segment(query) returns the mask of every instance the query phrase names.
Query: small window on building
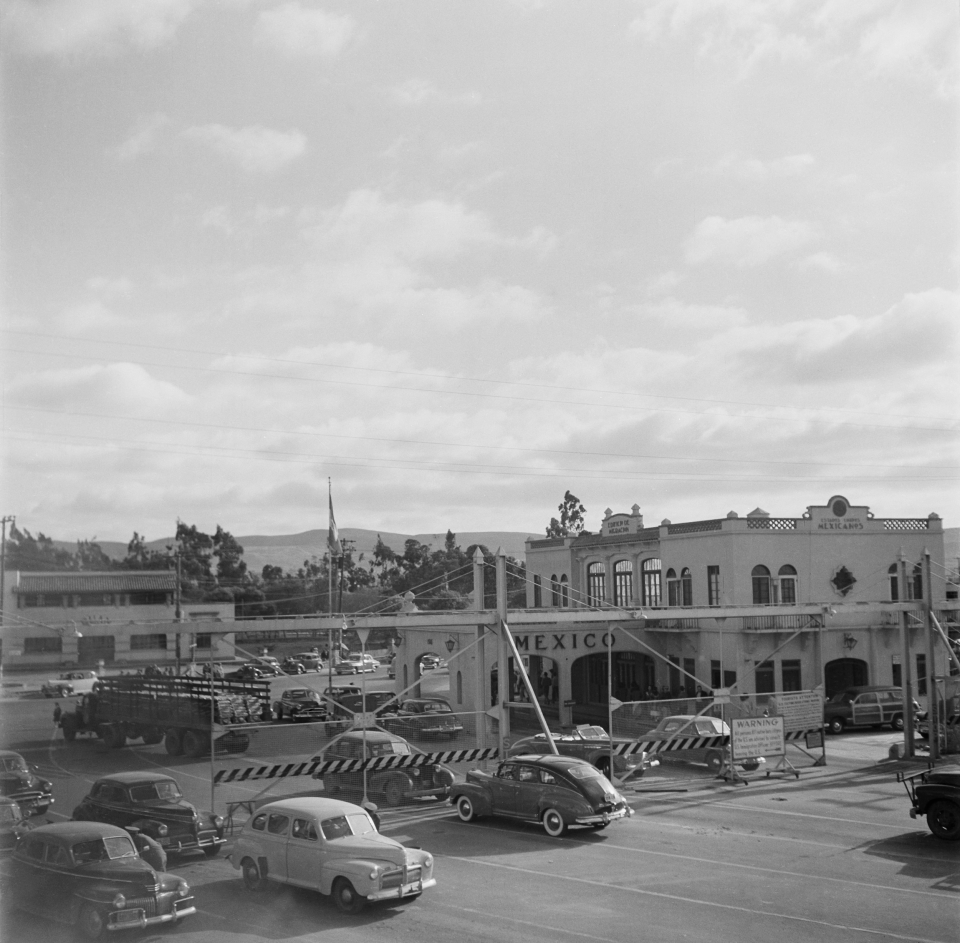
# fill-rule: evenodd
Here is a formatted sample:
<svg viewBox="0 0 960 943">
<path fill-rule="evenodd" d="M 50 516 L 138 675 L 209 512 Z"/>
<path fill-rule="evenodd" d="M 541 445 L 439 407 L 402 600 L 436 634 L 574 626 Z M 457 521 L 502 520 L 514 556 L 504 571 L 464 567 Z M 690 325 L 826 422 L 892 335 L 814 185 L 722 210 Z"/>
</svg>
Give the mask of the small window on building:
<svg viewBox="0 0 960 943">
<path fill-rule="evenodd" d="M 785 660 L 782 661 L 782 686 L 781 690 L 784 692 L 793 692 L 802 690 L 801 677 L 801 660 Z"/>
<path fill-rule="evenodd" d="M 719 660 L 711 660 L 711 685 L 714 690 L 718 689 L 722 687 L 721 664 Z"/>
<path fill-rule="evenodd" d="M 130 645 L 131 651 L 152 650 L 166 650 L 167 646 L 167 635 L 163 633 L 155 634 L 148 634 L 133 634 L 130 638 Z"/>
<path fill-rule="evenodd" d="M 659 558 L 649 558 L 643 561 L 641 565 L 643 577 L 643 605 L 651 607 L 659 607 L 661 603 L 661 562 Z"/>
<path fill-rule="evenodd" d="M 756 694 L 762 694 L 773 693 L 775 688 L 774 663 L 771 661 L 755 662 L 756 670 Z"/>
<path fill-rule="evenodd" d="M 673 568 L 669 568 L 666 573 L 666 577 L 668 593 L 668 606 L 672 607 L 676 607 L 680 606 L 681 591 L 680 582 Z"/>
<path fill-rule="evenodd" d="M 538 575 L 533 575 L 533 608 L 542 608 L 542 588 L 541 577 Z"/>
<path fill-rule="evenodd" d="M 50 636 L 52 637 L 27 637 L 23 639 L 23 648 L 24 654 L 55 654 L 62 653 L 63 647 L 62 638 Z"/>
<path fill-rule="evenodd" d="M 560 586 L 556 574 L 552 574 L 550 578 L 550 588 L 551 600 L 550 604 L 552 608 L 558 608 L 560 605 Z"/>
<path fill-rule="evenodd" d="M 720 567 L 715 565 L 711 565 L 707 567 L 708 592 L 708 606 L 716 606 L 720 605 L 721 594 L 720 585 Z"/>
<path fill-rule="evenodd" d="M 766 566 L 758 565 L 753 568 L 752 573 L 753 604 L 758 605 L 769 605 L 771 601 L 771 588 L 770 571 Z"/>
<path fill-rule="evenodd" d="M 912 599 L 919 600 L 923 599 L 923 575 L 921 566 L 918 564 L 914 567 L 911 581 Z"/>
<path fill-rule="evenodd" d="M 195 636 L 195 640 L 196 648 L 209 651 L 211 649 L 212 641 L 212 633 L 197 633 Z"/>
<path fill-rule="evenodd" d="M 565 574 L 561 576 L 560 581 L 561 607 L 565 608 L 569 607 L 569 603 L 570 599 L 569 594 L 569 585 L 567 576 Z"/>
<path fill-rule="evenodd" d="M 890 599 L 893 603 L 899 601 L 898 564 L 892 564 L 888 569 L 890 593 Z"/>
<path fill-rule="evenodd" d="M 684 568 L 681 573 L 681 605 L 685 607 L 689 607 L 693 605 L 692 598 L 692 575 L 689 568 Z"/>
<path fill-rule="evenodd" d="M 926 654 L 916 654 L 916 661 L 917 692 L 918 696 L 926 696 L 927 692 L 927 681 L 926 658 Z"/>
</svg>

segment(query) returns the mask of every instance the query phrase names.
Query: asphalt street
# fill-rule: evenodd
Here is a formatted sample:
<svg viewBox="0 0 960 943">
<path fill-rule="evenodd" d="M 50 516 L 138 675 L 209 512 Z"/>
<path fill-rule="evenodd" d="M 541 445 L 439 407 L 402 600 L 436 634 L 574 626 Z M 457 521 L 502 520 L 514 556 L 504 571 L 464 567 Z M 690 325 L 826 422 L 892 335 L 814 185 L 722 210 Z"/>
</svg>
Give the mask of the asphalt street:
<svg viewBox="0 0 960 943">
<path fill-rule="evenodd" d="M 449 805 L 428 800 L 384 813 L 383 832 L 435 854 L 438 886 L 407 906 L 373 906 L 358 917 L 345 917 L 321 896 L 301 890 L 249 894 L 226 856 L 209 861 L 201 855 L 172 858 L 169 869 L 185 877 L 194 889 L 200 913 L 176 927 L 131 938 L 194 941 L 404 940 L 427 943 L 637 941 L 805 941 L 900 940 L 957 943 L 960 923 L 960 846 L 936 840 L 921 822 L 910 820 L 904 788 L 895 782 L 895 770 L 909 765 L 887 759 L 896 733 L 869 731 L 827 738 L 828 766 L 802 769 L 800 778 L 757 778 L 748 785 L 732 785 L 670 763 L 625 791 L 636 815 L 599 833 L 573 830 L 563 839 L 551 839 L 539 828 L 486 819 L 468 825 L 460 822 Z M 51 702 L 28 692 L 18 695 L 9 689 L 0 704 L 2 746 L 16 748 L 53 781 L 57 801 L 48 816 L 52 822 L 66 818 L 97 776 L 120 769 L 157 768 L 174 774 L 192 802 L 209 807 L 209 761 L 168 757 L 161 748 L 138 746 L 106 751 L 97 742 L 52 740 Z M 63 941 L 75 939 L 71 930 L 13 912 L 4 894 L 3 941 Z M 264 786 L 250 783 L 247 798 Z"/>
</svg>

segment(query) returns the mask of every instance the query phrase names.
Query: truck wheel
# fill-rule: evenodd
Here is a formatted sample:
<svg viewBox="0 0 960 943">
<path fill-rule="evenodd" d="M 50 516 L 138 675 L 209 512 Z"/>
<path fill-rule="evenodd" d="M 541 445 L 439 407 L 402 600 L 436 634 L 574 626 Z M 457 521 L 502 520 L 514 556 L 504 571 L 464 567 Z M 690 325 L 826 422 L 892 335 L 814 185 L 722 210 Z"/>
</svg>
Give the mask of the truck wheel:
<svg viewBox="0 0 960 943">
<path fill-rule="evenodd" d="M 358 894 L 349 880 L 343 877 L 339 877 L 335 880 L 332 890 L 332 895 L 338 910 L 344 913 L 354 915 L 359 913 L 363 908 L 366 902 L 365 898 Z"/>
<path fill-rule="evenodd" d="M 397 807 L 402 803 L 407 782 L 403 777 L 392 777 L 384 784 L 384 797 L 386 805 L 390 807 Z"/>
<path fill-rule="evenodd" d="M 938 838 L 953 841 L 960 840 L 960 807 L 948 800 L 940 799 L 933 802 L 928 808 L 926 814 L 928 825 L 932 833 Z"/>
<path fill-rule="evenodd" d="M 126 745 L 126 738 L 122 729 L 117 725 L 110 724 L 103 727 L 102 732 L 102 737 L 105 744 L 112 749 L 118 749 Z"/>
<path fill-rule="evenodd" d="M 187 730 L 183 737 L 183 752 L 189 757 L 194 758 L 198 758 L 204 755 L 206 751 L 207 745 L 200 733 L 194 730 Z"/>
<path fill-rule="evenodd" d="M 183 746 L 183 739 L 179 730 L 172 729 L 167 731 L 164 737 L 164 742 L 165 748 L 168 754 L 174 756 L 182 755 L 184 751 Z"/>
<path fill-rule="evenodd" d="M 895 714 L 891 719 L 890 725 L 892 730 L 901 731 L 904 729 L 904 720 L 902 714 Z"/>
</svg>

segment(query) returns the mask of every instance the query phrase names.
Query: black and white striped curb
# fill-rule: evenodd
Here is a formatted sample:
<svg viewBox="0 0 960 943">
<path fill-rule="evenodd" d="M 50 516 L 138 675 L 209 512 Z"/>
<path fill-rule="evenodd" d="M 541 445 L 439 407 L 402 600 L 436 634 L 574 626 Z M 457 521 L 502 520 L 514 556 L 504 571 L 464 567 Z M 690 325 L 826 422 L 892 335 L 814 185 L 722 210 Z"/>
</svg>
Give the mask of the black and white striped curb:
<svg viewBox="0 0 960 943">
<path fill-rule="evenodd" d="M 472 762 L 478 760 L 498 757 L 498 748 L 487 748 L 422 754 L 381 756 L 363 760 L 339 760 L 325 761 L 318 758 L 297 763 L 278 764 L 222 770 L 215 774 L 214 783 L 221 784 L 298 776 L 314 776 L 329 773 L 339 773 L 428 766 L 444 763 Z"/>
</svg>

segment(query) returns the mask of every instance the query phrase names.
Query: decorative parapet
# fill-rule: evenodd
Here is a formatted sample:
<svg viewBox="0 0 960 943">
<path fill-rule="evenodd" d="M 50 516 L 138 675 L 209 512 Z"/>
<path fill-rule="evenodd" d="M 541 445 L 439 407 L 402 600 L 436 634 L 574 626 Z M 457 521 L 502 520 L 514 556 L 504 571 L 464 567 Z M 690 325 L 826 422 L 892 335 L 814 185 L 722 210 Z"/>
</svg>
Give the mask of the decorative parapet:
<svg viewBox="0 0 960 943">
<path fill-rule="evenodd" d="M 796 530 L 798 521 L 793 518 L 747 518 L 747 529 L 758 529 L 780 531 Z"/>
<path fill-rule="evenodd" d="M 882 519 L 880 522 L 885 530 L 891 531 L 910 532 L 925 531 L 929 529 L 929 521 L 926 519 Z"/>
<path fill-rule="evenodd" d="M 710 520 L 667 525 L 667 532 L 669 536 L 705 532 L 718 531 L 722 530 L 723 521 L 719 519 L 714 520 Z"/>
</svg>

